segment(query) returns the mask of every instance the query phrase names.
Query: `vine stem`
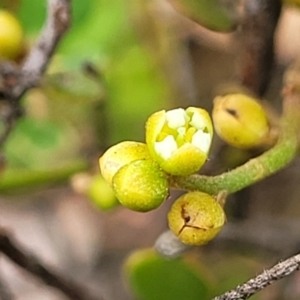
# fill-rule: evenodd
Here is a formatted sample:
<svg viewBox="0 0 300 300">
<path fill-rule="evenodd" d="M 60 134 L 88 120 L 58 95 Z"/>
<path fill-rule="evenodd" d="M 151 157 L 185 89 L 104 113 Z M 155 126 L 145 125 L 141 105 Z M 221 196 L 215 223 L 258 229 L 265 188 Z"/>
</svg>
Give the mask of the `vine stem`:
<svg viewBox="0 0 300 300">
<path fill-rule="evenodd" d="M 275 146 L 261 155 L 230 171 L 216 176 L 197 175 L 197 174 L 182 177 L 178 176 L 172 176 L 171 181 L 172 187 L 188 190 L 198 190 L 215 195 L 222 191 L 226 191 L 229 193 L 234 193 L 263 179 L 277 172 L 288 165 L 294 159 L 297 154 L 299 144 L 299 140 L 298 136 L 300 131 L 300 92 L 290 86 L 284 88 L 283 97 L 283 115 L 281 120 L 280 135 Z"/>
</svg>

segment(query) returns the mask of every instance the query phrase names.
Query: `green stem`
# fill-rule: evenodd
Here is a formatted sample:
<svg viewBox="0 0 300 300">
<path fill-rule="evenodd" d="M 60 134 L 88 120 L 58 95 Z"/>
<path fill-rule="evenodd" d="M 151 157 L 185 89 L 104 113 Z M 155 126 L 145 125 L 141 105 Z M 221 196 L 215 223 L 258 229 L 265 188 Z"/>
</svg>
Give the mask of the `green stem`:
<svg viewBox="0 0 300 300">
<path fill-rule="evenodd" d="M 172 187 L 188 190 L 199 190 L 214 195 L 218 194 L 221 191 L 226 191 L 229 193 L 234 193 L 263 179 L 277 172 L 288 165 L 293 160 L 297 154 L 298 148 L 298 137 L 300 130 L 300 95 L 291 91 L 285 95 L 284 104 L 284 111 L 281 123 L 281 134 L 275 146 L 261 155 L 234 169 L 228 172 L 215 176 L 194 175 L 182 177 L 172 177 Z"/>
</svg>

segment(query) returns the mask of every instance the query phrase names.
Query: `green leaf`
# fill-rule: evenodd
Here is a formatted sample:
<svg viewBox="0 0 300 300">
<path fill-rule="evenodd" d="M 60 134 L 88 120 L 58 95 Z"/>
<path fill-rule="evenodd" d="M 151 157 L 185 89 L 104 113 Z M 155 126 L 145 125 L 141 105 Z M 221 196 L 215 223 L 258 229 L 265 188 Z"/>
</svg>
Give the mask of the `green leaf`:
<svg viewBox="0 0 300 300">
<path fill-rule="evenodd" d="M 125 267 L 125 274 L 127 277 L 129 285 L 138 299 L 147 300 L 200 300 L 208 299 L 209 288 L 207 283 L 195 265 L 193 265 L 181 259 L 170 260 L 162 257 L 152 250 L 147 249 L 137 251 L 130 256 L 126 262 Z"/>
</svg>

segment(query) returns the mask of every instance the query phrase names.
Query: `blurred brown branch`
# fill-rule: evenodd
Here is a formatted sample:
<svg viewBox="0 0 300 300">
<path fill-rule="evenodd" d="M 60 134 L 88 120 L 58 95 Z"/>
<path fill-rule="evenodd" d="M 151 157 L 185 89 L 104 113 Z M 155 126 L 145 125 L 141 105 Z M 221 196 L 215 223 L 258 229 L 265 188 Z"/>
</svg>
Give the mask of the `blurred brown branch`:
<svg viewBox="0 0 300 300">
<path fill-rule="evenodd" d="M 52 271 L 44 266 L 38 259 L 38 258 L 27 252 L 22 249 L 20 245 L 19 245 L 11 239 L 6 231 L 2 228 L 0 231 L 0 251 L 16 264 L 28 272 L 34 275 L 46 284 L 59 290 L 66 296 L 73 300 L 101 300 L 104 298 L 100 297 L 96 298 L 89 295 L 88 291 L 82 287 L 61 275 L 56 272 Z"/>
<path fill-rule="evenodd" d="M 274 61 L 274 34 L 280 14 L 282 4 L 280 0 L 247 0 L 245 3 L 245 18 L 241 25 L 240 33 L 241 37 L 241 43 L 242 51 L 240 61 L 240 75 L 242 84 L 257 95 L 262 96 L 267 88 L 269 82 L 270 76 Z"/>
<path fill-rule="evenodd" d="M 20 67 L 17 66 L 9 62 L 2 63 L 0 67 L 0 99 L 2 103 L 0 110 L 1 117 L 4 121 L 5 128 L 0 138 L 0 146 L 3 145 L 12 129 L 15 122 L 21 115 L 21 111 L 19 104 L 21 98 L 27 90 L 37 85 L 41 78 L 60 40 L 69 27 L 71 21 L 70 4 L 70 0 L 48 0 L 48 8 L 47 12 L 48 16 L 43 29 L 36 43 L 32 48 Z"/>
</svg>

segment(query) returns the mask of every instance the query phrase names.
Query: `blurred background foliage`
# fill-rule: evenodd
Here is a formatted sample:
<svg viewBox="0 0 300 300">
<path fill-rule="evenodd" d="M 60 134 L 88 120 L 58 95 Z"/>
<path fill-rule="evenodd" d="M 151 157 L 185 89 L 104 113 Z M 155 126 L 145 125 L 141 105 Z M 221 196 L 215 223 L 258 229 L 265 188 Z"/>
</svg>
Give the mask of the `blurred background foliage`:
<svg viewBox="0 0 300 300">
<path fill-rule="evenodd" d="M 212 33 L 186 20 L 165 8 L 165 1 L 125 0 L 72 0 L 73 25 L 59 46 L 39 87 L 31 90 L 23 99 L 24 116 L 19 121 L 4 147 L 5 168 L 0 185 L 1 195 L 34 190 L 39 187 L 67 180 L 73 175 L 78 176 L 72 182 L 76 190 L 91 198 L 97 208 L 102 207 L 100 202 L 104 195 L 99 192 L 98 156 L 111 145 L 124 140 L 144 141 L 144 123 L 148 116 L 157 110 L 179 106 L 199 105 L 211 109 L 213 91 L 217 83 L 234 78 L 237 50 L 230 34 Z M 248 248 L 226 250 L 206 247 L 187 254 L 183 260 L 166 261 L 149 250 L 140 250 L 131 256 L 123 270 L 131 290 L 124 288 L 119 265 L 133 248 L 151 246 L 158 235 L 166 226 L 166 213 L 170 204 L 166 203 L 159 211 L 140 216 L 120 208 L 105 215 L 97 210 L 97 215 L 105 225 L 107 230 L 105 243 L 98 248 L 90 243 L 102 256 L 98 266 L 100 276 L 92 276 L 96 286 L 100 281 L 110 286 L 107 299 L 175 300 L 208 299 L 239 284 L 266 266 L 274 258 L 264 252 L 259 254 Z M 46 16 L 46 0 L 0 0 L 0 4 L 16 13 L 24 28 L 27 52 L 38 36 Z M 284 299 L 273 296 L 278 292 L 278 287 L 261 293 L 251 299 Z M 85 238 L 102 233 L 93 223 L 91 233 L 80 236 Z M 270 95 L 278 94 L 280 86 L 276 77 Z M 287 56 L 281 54 L 280 58 L 283 65 L 292 59 L 293 55 Z M 264 196 L 264 185 L 253 196 Z M 267 203 L 257 200 L 258 210 Z M 80 248 L 89 243 L 80 241 L 76 245 Z M 70 213 L 73 201 L 64 214 Z M 213 154 L 209 163 L 216 163 Z M 273 202 L 270 206 L 275 211 L 275 206 Z M 103 209 L 108 208 L 106 201 Z M 285 42 L 285 51 L 289 51 Z"/>
<path fill-rule="evenodd" d="M 171 87 L 166 76 L 162 71 L 156 57 L 146 49 L 141 43 L 132 21 L 133 16 L 132 9 L 141 9 L 141 1 L 132 1 L 126 4 L 123 0 L 104 1 L 90 0 L 86 1 L 74 0 L 72 4 L 73 21 L 72 26 L 60 45 L 51 63 L 41 86 L 29 92 L 23 100 L 25 116 L 17 125 L 11 137 L 4 147 L 8 168 L 21 169 L 46 170 L 59 166 L 58 174 L 64 166 L 72 171 L 72 164 L 79 169 L 86 169 L 87 165 L 83 161 L 98 155 L 110 145 L 119 141 L 131 139 L 144 140 L 144 122 L 151 113 L 168 106 Z M 25 32 L 27 52 L 38 36 L 46 16 L 46 2 L 38 0 L 8 2 L 8 8 L 12 8 L 20 19 Z M 2 189 L 9 189 L 4 178 Z"/>
</svg>

